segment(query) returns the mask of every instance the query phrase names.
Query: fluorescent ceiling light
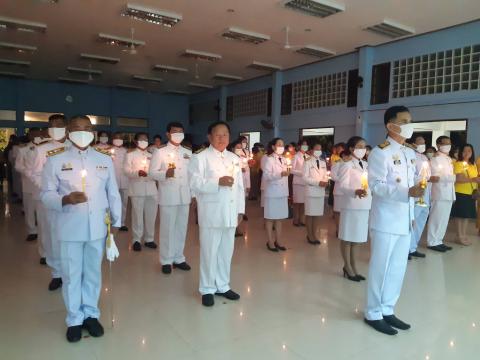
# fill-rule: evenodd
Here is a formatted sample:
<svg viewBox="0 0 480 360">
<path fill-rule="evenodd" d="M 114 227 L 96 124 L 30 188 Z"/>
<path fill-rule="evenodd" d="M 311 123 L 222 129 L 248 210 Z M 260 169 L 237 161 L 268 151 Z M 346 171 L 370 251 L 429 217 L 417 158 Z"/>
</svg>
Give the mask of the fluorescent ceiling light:
<svg viewBox="0 0 480 360">
<path fill-rule="evenodd" d="M 117 84 L 116 87 L 120 88 L 136 90 L 142 90 L 145 88 L 138 86 L 137 86 L 126 84 Z"/>
<path fill-rule="evenodd" d="M 31 65 L 30 61 L 22 61 L 6 59 L 0 59 L 0 64 L 17 66 L 28 67 Z"/>
<path fill-rule="evenodd" d="M 47 29 L 47 25 L 46 24 L 19 19 L 0 16 L 0 25 L 3 28 L 16 30 L 21 31 L 30 32 L 45 33 Z"/>
<path fill-rule="evenodd" d="M 26 75 L 27 74 L 15 72 L 4 71 L 0 71 L 0 76 L 13 77 L 24 78 Z"/>
<path fill-rule="evenodd" d="M 270 40 L 270 36 L 250 31 L 241 29 L 236 27 L 231 27 L 227 29 L 222 35 L 224 38 L 242 41 L 255 44 L 259 44 L 266 41 Z"/>
<path fill-rule="evenodd" d="M 131 17 L 137 20 L 140 20 L 159 25 L 162 25 L 170 28 L 174 26 L 180 22 L 183 18 L 181 14 L 163 10 L 147 7 L 138 4 L 128 3 L 127 4 L 126 8 L 122 15 Z"/>
<path fill-rule="evenodd" d="M 222 57 L 221 55 L 207 52 L 188 49 L 186 49 L 182 55 L 182 56 L 190 58 L 193 58 L 197 60 L 203 60 L 213 62 L 215 62 L 223 58 Z"/>
<path fill-rule="evenodd" d="M 156 77 L 147 76 L 139 75 L 133 75 L 133 79 L 141 81 L 159 82 L 163 82 L 164 80 L 160 78 Z"/>
<path fill-rule="evenodd" d="M 166 93 L 177 95 L 189 95 L 190 93 L 186 91 L 176 90 L 168 90 Z"/>
<path fill-rule="evenodd" d="M 33 52 L 37 50 L 37 47 L 33 46 L 4 42 L 0 42 L 0 48 L 11 50 L 15 50 L 19 52 Z"/>
<path fill-rule="evenodd" d="M 72 78 L 64 77 L 59 77 L 58 80 L 62 82 L 73 83 L 77 83 L 88 84 L 89 82 L 88 80 L 84 80 Z"/>
<path fill-rule="evenodd" d="M 415 29 L 411 27 L 404 25 L 389 19 L 385 19 L 379 24 L 367 27 L 364 30 L 370 31 L 375 33 L 393 38 L 394 38 L 415 34 Z"/>
<path fill-rule="evenodd" d="M 84 53 L 81 53 L 80 56 L 83 59 L 91 60 L 100 62 L 104 63 L 115 64 L 119 62 L 121 60 L 118 58 L 109 57 L 97 55 Z"/>
<path fill-rule="evenodd" d="M 302 54 L 309 55 L 321 58 L 323 58 L 336 55 L 336 52 L 320 47 L 313 45 L 308 45 L 306 46 L 301 48 L 295 51 Z"/>
<path fill-rule="evenodd" d="M 208 89 L 212 89 L 213 87 L 213 86 L 205 84 L 198 83 L 194 82 L 190 82 L 188 85 L 191 87 L 201 88 Z"/>
<path fill-rule="evenodd" d="M 88 68 L 71 67 L 67 67 L 67 71 L 69 72 L 76 73 L 81 73 L 95 75 L 102 75 L 103 72 L 100 70 Z"/>
<path fill-rule="evenodd" d="M 282 69 L 282 67 L 277 65 L 273 64 L 264 63 L 256 61 L 254 61 L 249 65 L 247 67 L 258 70 L 267 71 L 277 71 Z"/>
<path fill-rule="evenodd" d="M 243 80 L 243 78 L 239 76 L 231 75 L 220 73 L 216 73 L 214 77 L 212 77 L 216 80 L 232 81 L 236 81 Z"/>
<path fill-rule="evenodd" d="M 141 40 L 134 39 L 127 37 L 122 37 L 103 33 L 99 33 L 98 35 L 99 41 L 101 41 L 112 45 L 127 46 L 131 46 L 132 44 L 135 46 L 142 46 L 146 45 L 146 42 Z"/>
<path fill-rule="evenodd" d="M 345 5 L 337 3 L 332 1 L 326 0 L 289 0 L 284 3 L 285 7 L 302 12 L 309 15 L 319 17 L 325 17 L 341 12 L 345 11 Z"/>
<path fill-rule="evenodd" d="M 166 65 L 164 65 L 158 64 L 154 66 L 153 69 L 156 70 L 167 73 L 173 73 L 188 72 L 188 69 L 184 68 Z"/>
</svg>

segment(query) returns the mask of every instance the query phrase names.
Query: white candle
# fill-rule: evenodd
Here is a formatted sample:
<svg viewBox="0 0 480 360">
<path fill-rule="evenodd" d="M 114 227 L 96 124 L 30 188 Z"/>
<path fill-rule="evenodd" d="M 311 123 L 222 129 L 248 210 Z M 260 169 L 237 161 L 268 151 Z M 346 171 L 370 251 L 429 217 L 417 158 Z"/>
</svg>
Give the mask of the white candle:
<svg viewBox="0 0 480 360">
<path fill-rule="evenodd" d="M 82 171 L 81 169 L 81 178 L 82 192 L 86 193 L 86 180 L 87 172 L 84 168 Z"/>
<path fill-rule="evenodd" d="M 143 159 L 142 162 L 143 166 L 143 170 L 146 171 L 147 160 L 145 159 Z"/>
<path fill-rule="evenodd" d="M 361 176 L 361 186 L 364 191 L 368 190 L 368 173 L 365 171 L 364 171 Z"/>
</svg>

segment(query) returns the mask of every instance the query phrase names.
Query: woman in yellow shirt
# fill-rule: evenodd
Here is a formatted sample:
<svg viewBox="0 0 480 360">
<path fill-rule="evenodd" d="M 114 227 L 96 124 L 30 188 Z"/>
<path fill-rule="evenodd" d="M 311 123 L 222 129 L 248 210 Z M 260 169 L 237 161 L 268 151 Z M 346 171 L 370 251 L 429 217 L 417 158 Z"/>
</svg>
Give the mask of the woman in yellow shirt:
<svg viewBox="0 0 480 360">
<path fill-rule="evenodd" d="M 452 208 L 452 212 L 451 216 L 455 218 L 457 230 L 457 243 L 464 245 L 472 245 L 467 235 L 467 231 L 469 219 L 476 219 L 477 215 L 475 201 L 472 196 L 473 192 L 477 190 L 480 180 L 477 168 L 474 162 L 475 157 L 473 148 L 471 144 L 466 144 L 460 149 L 459 158 L 454 165 L 454 171 L 456 175 L 455 191 L 456 193 L 456 200 Z"/>
<path fill-rule="evenodd" d="M 480 200 L 477 200 L 477 228 L 480 236 Z M 476 161 L 477 170 L 480 174 L 480 157 L 478 157 Z"/>
</svg>

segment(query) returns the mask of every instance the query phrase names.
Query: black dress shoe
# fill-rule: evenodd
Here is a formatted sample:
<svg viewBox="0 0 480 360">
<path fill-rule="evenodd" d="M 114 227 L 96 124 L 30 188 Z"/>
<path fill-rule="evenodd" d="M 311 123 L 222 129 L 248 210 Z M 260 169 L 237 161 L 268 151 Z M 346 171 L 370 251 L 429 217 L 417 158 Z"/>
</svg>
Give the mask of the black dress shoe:
<svg viewBox="0 0 480 360">
<path fill-rule="evenodd" d="M 307 225 L 303 223 L 298 224 L 302 227 L 305 227 Z"/>
<path fill-rule="evenodd" d="M 206 295 L 202 295 L 202 305 L 208 307 L 210 307 L 214 305 L 214 296 L 211 294 L 204 294 Z"/>
<path fill-rule="evenodd" d="M 312 245 L 316 245 L 316 242 L 312 240 L 310 240 L 310 239 L 307 235 L 307 242 Z"/>
<path fill-rule="evenodd" d="M 321 245 L 321 241 L 317 240 L 314 240 L 315 245 Z"/>
<path fill-rule="evenodd" d="M 410 256 L 420 258 L 425 258 L 426 256 L 425 254 L 417 251 L 413 251 L 415 252 L 410 253 Z"/>
<path fill-rule="evenodd" d="M 52 278 L 51 282 L 50 282 L 48 287 L 49 291 L 53 291 L 61 287 L 63 283 L 61 278 Z"/>
<path fill-rule="evenodd" d="M 119 231 L 126 232 L 128 232 L 128 227 L 126 226 L 121 226 L 119 229 Z"/>
<path fill-rule="evenodd" d="M 183 263 L 175 264 L 174 262 L 173 267 L 174 268 L 175 268 L 185 271 L 190 271 L 191 269 L 191 267 L 185 262 L 181 262 Z"/>
<path fill-rule="evenodd" d="M 228 291 L 224 293 L 219 293 L 218 291 L 215 295 L 224 297 L 228 299 L 229 300 L 239 300 L 241 296 L 232 290 L 228 290 Z"/>
<path fill-rule="evenodd" d="M 367 279 L 363 276 L 359 274 L 357 274 L 356 277 L 361 281 L 363 281 Z"/>
<path fill-rule="evenodd" d="M 410 253 L 408 255 L 408 259 L 409 261 L 412 260 L 412 257 Z"/>
<path fill-rule="evenodd" d="M 372 327 L 373 328 L 377 331 L 387 335 L 394 335 L 398 334 L 398 331 L 391 327 L 384 319 L 378 320 L 370 320 L 364 319 L 365 323 Z"/>
<path fill-rule="evenodd" d="M 300 223 L 294 223 L 292 224 L 296 227 L 301 227 Z"/>
<path fill-rule="evenodd" d="M 353 276 L 349 275 L 347 271 L 344 266 L 343 270 L 343 274 L 344 278 L 346 278 L 351 281 L 358 282 L 360 282 L 360 278 L 359 278 L 355 275 Z"/>
<path fill-rule="evenodd" d="M 278 249 L 275 247 L 270 247 L 270 245 L 267 241 L 266 245 L 268 249 L 269 250 L 273 252 L 278 252 Z"/>
<path fill-rule="evenodd" d="M 238 231 L 235 232 L 235 237 L 241 237 L 245 235 L 241 232 L 239 231 Z"/>
<path fill-rule="evenodd" d="M 41 257 L 39 263 L 42 265 L 46 265 L 47 263 L 46 262 L 46 258 L 45 257 Z"/>
<path fill-rule="evenodd" d="M 248 216 L 244 214 L 243 217 L 243 221 L 248 221 Z"/>
<path fill-rule="evenodd" d="M 453 248 L 444 244 L 442 244 L 438 245 L 447 251 L 452 250 Z"/>
<path fill-rule="evenodd" d="M 141 245 L 140 243 L 136 241 L 137 242 L 134 242 L 132 249 L 133 247 L 133 251 L 137 251 L 137 252 L 141 251 Z"/>
<path fill-rule="evenodd" d="M 275 240 L 275 243 L 274 244 L 277 249 L 281 251 L 285 251 L 288 249 L 284 246 L 280 246 Z"/>
<path fill-rule="evenodd" d="M 71 343 L 80 341 L 82 337 L 82 326 L 78 325 L 79 326 L 74 326 L 68 327 L 66 334 L 66 337 L 69 343 L 70 341 Z"/>
<path fill-rule="evenodd" d="M 156 243 L 152 241 L 153 242 L 147 242 L 143 245 L 146 247 L 152 249 L 156 249 L 157 247 Z"/>
<path fill-rule="evenodd" d="M 104 331 L 103 327 L 98 320 L 98 319 L 88 317 L 90 318 L 85 319 L 83 323 L 83 328 L 85 328 L 92 337 L 100 337 L 104 335 Z"/>
<path fill-rule="evenodd" d="M 162 265 L 162 273 L 165 274 L 171 274 L 172 270 L 172 266 L 168 264 L 166 265 Z"/>
<path fill-rule="evenodd" d="M 435 251 L 444 253 L 444 252 L 448 251 L 442 247 L 443 246 L 437 245 L 435 246 L 428 246 L 428 249 Z"/>
<path fill-rule="evenodd" d="M 26 241 L 33 241 L 37 240 L 38 236 L 37 234 L 29 234 L 26 239 Z"/>
<path fill-rule="evenodd" d="M 411 328 L 412 327 L 408 324 L 404 322 L 399 319 L 394 315 L 390 315 L 388 316 L 383 316 L 384 319 L 386 323 L 395 328 L 402 330 L 407 330 Z"/>
</svg>

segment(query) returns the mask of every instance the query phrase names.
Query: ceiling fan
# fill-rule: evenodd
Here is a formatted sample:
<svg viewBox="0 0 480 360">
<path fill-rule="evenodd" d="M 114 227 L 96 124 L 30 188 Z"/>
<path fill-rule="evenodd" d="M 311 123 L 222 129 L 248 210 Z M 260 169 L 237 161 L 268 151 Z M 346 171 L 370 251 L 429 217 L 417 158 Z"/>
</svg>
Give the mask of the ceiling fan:
<svg viewBox="0 0 480 360">
<path fill-rule="evenodd" d="M 136 55 L 137 53 L 136 44 L 135 46 L 134 40 L 134 36 L 135 30 L 132 26 L 131 31 L 131 41 L 127 48 L 126 49 L 122 49 L 122 51 L 127 53 L 131 55 Z"/>
<path fill-rule="evenodd" d="M 294 45 L 290 44 L 290 38 L 289 40 L 290 32 L 290 28 L 291 27 L 287 26 L 284 28 L 285 32 L 285 42 L 283 46 L 284 49 L 287 50 L 291 50 L 304 47 L 306 45 Z"/>
</svg>

